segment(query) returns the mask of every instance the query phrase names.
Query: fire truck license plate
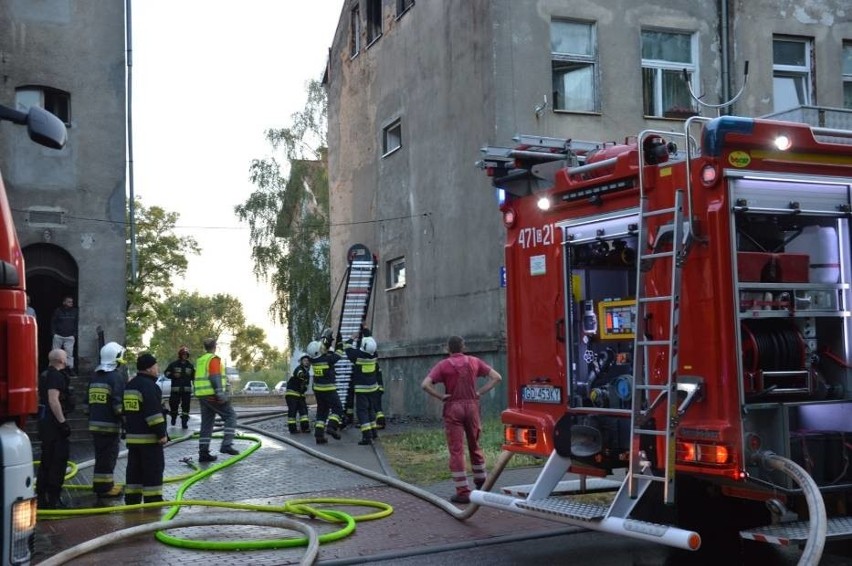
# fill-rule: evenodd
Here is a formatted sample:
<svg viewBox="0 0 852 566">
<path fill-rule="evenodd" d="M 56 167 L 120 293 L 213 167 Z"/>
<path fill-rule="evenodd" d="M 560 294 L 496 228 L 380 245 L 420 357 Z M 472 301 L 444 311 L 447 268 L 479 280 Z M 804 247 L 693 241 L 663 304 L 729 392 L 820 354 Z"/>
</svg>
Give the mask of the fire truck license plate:
<svg viewBox="0 0 852 566">
<path fill-rule="evenodd" d="M 527 402 L 550 403 L 561 403 L 561 389 L 556 387 L 548 386 L 543 386 L 529 385 L 522 388 L 522 399 Z"/>
</svg>

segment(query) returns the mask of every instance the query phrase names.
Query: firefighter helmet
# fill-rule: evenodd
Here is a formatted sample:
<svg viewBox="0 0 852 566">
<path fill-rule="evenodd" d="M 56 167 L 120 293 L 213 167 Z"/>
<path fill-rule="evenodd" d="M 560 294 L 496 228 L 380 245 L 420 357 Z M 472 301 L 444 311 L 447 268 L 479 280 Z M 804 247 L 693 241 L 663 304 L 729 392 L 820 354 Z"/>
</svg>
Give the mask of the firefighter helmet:
<svg viewBox="0 0 852 566">
<path fill-rule="evenodd" d="M 313 359 L 321 356 L 322 352 L 322 347 L 320 341 L 313 341 L 309 343 L 306 349 L 306 352 L 309 357 Z"/>
<path fill-rule="evenodd" d="M 374 355 L 377 349 L 377 344 L 374 338 L 370 336 L 363 338 L 360 349 L 370 355 Z"/>
<path fill-rule="evenodd" d="M 124 347 L 115 342 L 109 342 L 100 349 L 100 364 L 96 369 L 96 371 L 112 371 L 125 362 L 123 358 L 125 351 Z"/>
<path fill-rule="evenodd" d="M 179 348 L 178 353 L 178 355 L 179 359 L 181 355 L 186 354 L 188 358 L 190 354 L 190 352 L 187 346 L 184 345 Z"/>
</svg>

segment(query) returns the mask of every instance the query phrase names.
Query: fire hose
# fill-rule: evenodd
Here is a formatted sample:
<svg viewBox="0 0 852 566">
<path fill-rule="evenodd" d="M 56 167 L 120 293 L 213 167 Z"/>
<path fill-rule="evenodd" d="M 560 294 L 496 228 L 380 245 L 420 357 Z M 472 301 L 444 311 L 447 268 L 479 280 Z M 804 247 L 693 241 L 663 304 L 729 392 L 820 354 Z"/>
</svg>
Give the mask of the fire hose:
<svg viewBox="0 0 852 566">
<path fill-rule="evenodd" d="M 782 472 L 799 485 L 802 489 L 808 508 L 810 528 L 808 538 L 803 553 L 798 562 L 798 566 L 808 566 L 818 564 L 823 553 L 827 531 L 827 519 L 825 505 L 818 487 L 812 477 L 800 466 L 791 460 L 780 456 L 770 451 L 765 451 L 758 455 L 759 462 L 767 469 Z"/>
</svg>

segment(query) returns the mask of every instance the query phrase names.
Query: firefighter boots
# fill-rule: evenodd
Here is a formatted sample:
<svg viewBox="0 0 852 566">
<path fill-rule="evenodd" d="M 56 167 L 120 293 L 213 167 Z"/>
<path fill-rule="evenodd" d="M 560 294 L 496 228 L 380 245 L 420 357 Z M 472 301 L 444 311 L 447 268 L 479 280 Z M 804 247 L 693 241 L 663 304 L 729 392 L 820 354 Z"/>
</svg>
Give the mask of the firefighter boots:
<svg viewBox="0 0 852 566">
<path fill-rule="evenodd" d="M 376 428 L 372 428 L 370 432 L 370 435 L 372 439 L 377 439 L 378 437 L 378 436 Z"/>
<path fill-rule="evenodd" d="M 384 415 L 377 415 L 376 420 L 376 424 L 377 428 L 382 429 L 386 428 L 386 421 Z"/>
<path fill-rule="evenodd" d="M 296 424 L 294 423 L 289 423 L 288 426 L 288 430 L 290 434 L 295 434 L 299 433 L 299 429 L 298 429 Z"/>
<path fill-rule="evenodd" d="M 301 424 L 301 432 L 304 433 L 309 433 L 310 431 L 310 425 L 308 421 L 302 421 Z"/>
<path fill-rule="evenodd" d="M 362 432 L 362 439 L 357 443 L 360 445 L 372 445 L 372 437 L 369 431 L 366 431 Z"/>
<path fill-rule="evenodd" d="M 208 451 L 201 451 L 199 454 L 199 462 L 212 462 L 217 460 L 217 456 L 213 455 Z"/>
<path fill-rule="evenodd" d="M 176 424 L 176 416 L 172 415 L 171 418 L 171 426 L 175 426 Z"/>
<path fill-rule="evenodd" d="M 188 429 L 188 417 L 182 417 L 182 421 L 181 428 L 184 429 Z"/>
<path fill-rule="evenodd" d="M 341 440 L 341 436 L 336 425 L 332 423 L 327 428 L 327 430 L 328 434 L 337 440 Z"/>
<path fill-rule="evenodd" d="M 219 451 L 219 452 L 223 454 L 234 455 L 238 455 L 241 453 L 232 446 L 228 446 L 226 447 L 221 447 Z"/>
</svg>

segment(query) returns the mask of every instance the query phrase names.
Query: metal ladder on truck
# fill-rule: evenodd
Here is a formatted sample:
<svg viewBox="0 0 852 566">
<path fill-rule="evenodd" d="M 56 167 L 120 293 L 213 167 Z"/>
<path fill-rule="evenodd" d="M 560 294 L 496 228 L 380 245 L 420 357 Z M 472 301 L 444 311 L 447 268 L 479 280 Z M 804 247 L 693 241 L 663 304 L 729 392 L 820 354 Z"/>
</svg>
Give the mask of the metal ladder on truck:
<svg viewBox="0 0 852 566">
<path fill-rule="evenodd" d="M 367 247 L 361 244 L 356 244 L 349 248 L 347 255 L 349 261 L 345 281 L 345 289 L 340 319 L 337 327 L 338 331 L 337 337 L 338 345 L 353 335 L 360 332 L 366 319 L 372 294 L 378 264 L 376 258 Z M 352 363 L 345 357 L 335 365 L 336 384 L 341 403 L 345 403 L 348 387 L 352 372 Z"/>
<path fill-rule="evenodd" d="M 675 433 L 679 416 L 678 399 L 678 339 L 682 268 L 685 246 L 684 195 L 682 190 L 676 190 L 673 207 L 648 211 L 648 197 L 640 190 L 640 212 L 638 232 L 637 283 L 636 288 L 636 324 L 632 396 L 630 461 L 627 479 L 629 496 L 637 499 L 653 480 L 664 483 L 663 494 L 665 503 L 672 504 L 675 498 L 674 480 L 675 470 Z M 646 283 L 649 263 L 666 258 L 671 260 L 668 295 L 650 295 Z M 655 303 L 666 303 L 668 307 L 668 324 L 663 326 L 664 336 L 650 337 L 646 329 L 648 306 Z M 658 477 L 647 472 L 649 464 L 643 442 L 655 442 L 658 437 L 664 437 L 664 474 Z M 659 352 L 661 348 L 666 352 L 667 372 L 665 383 L 650 383 L 651 350 Z M 648 240 L 648 220 L 655 217 L 663 217 L 670 222 L 660 225 L 649 253 L 644 247 Z M 665 427 L 653 426 L 652 414 L 661 405 L 665 407 Z M 670 249 L 658 251 L 659 247 L 669 241 L 669 234 L 671 243 Z"/>
</svg>

